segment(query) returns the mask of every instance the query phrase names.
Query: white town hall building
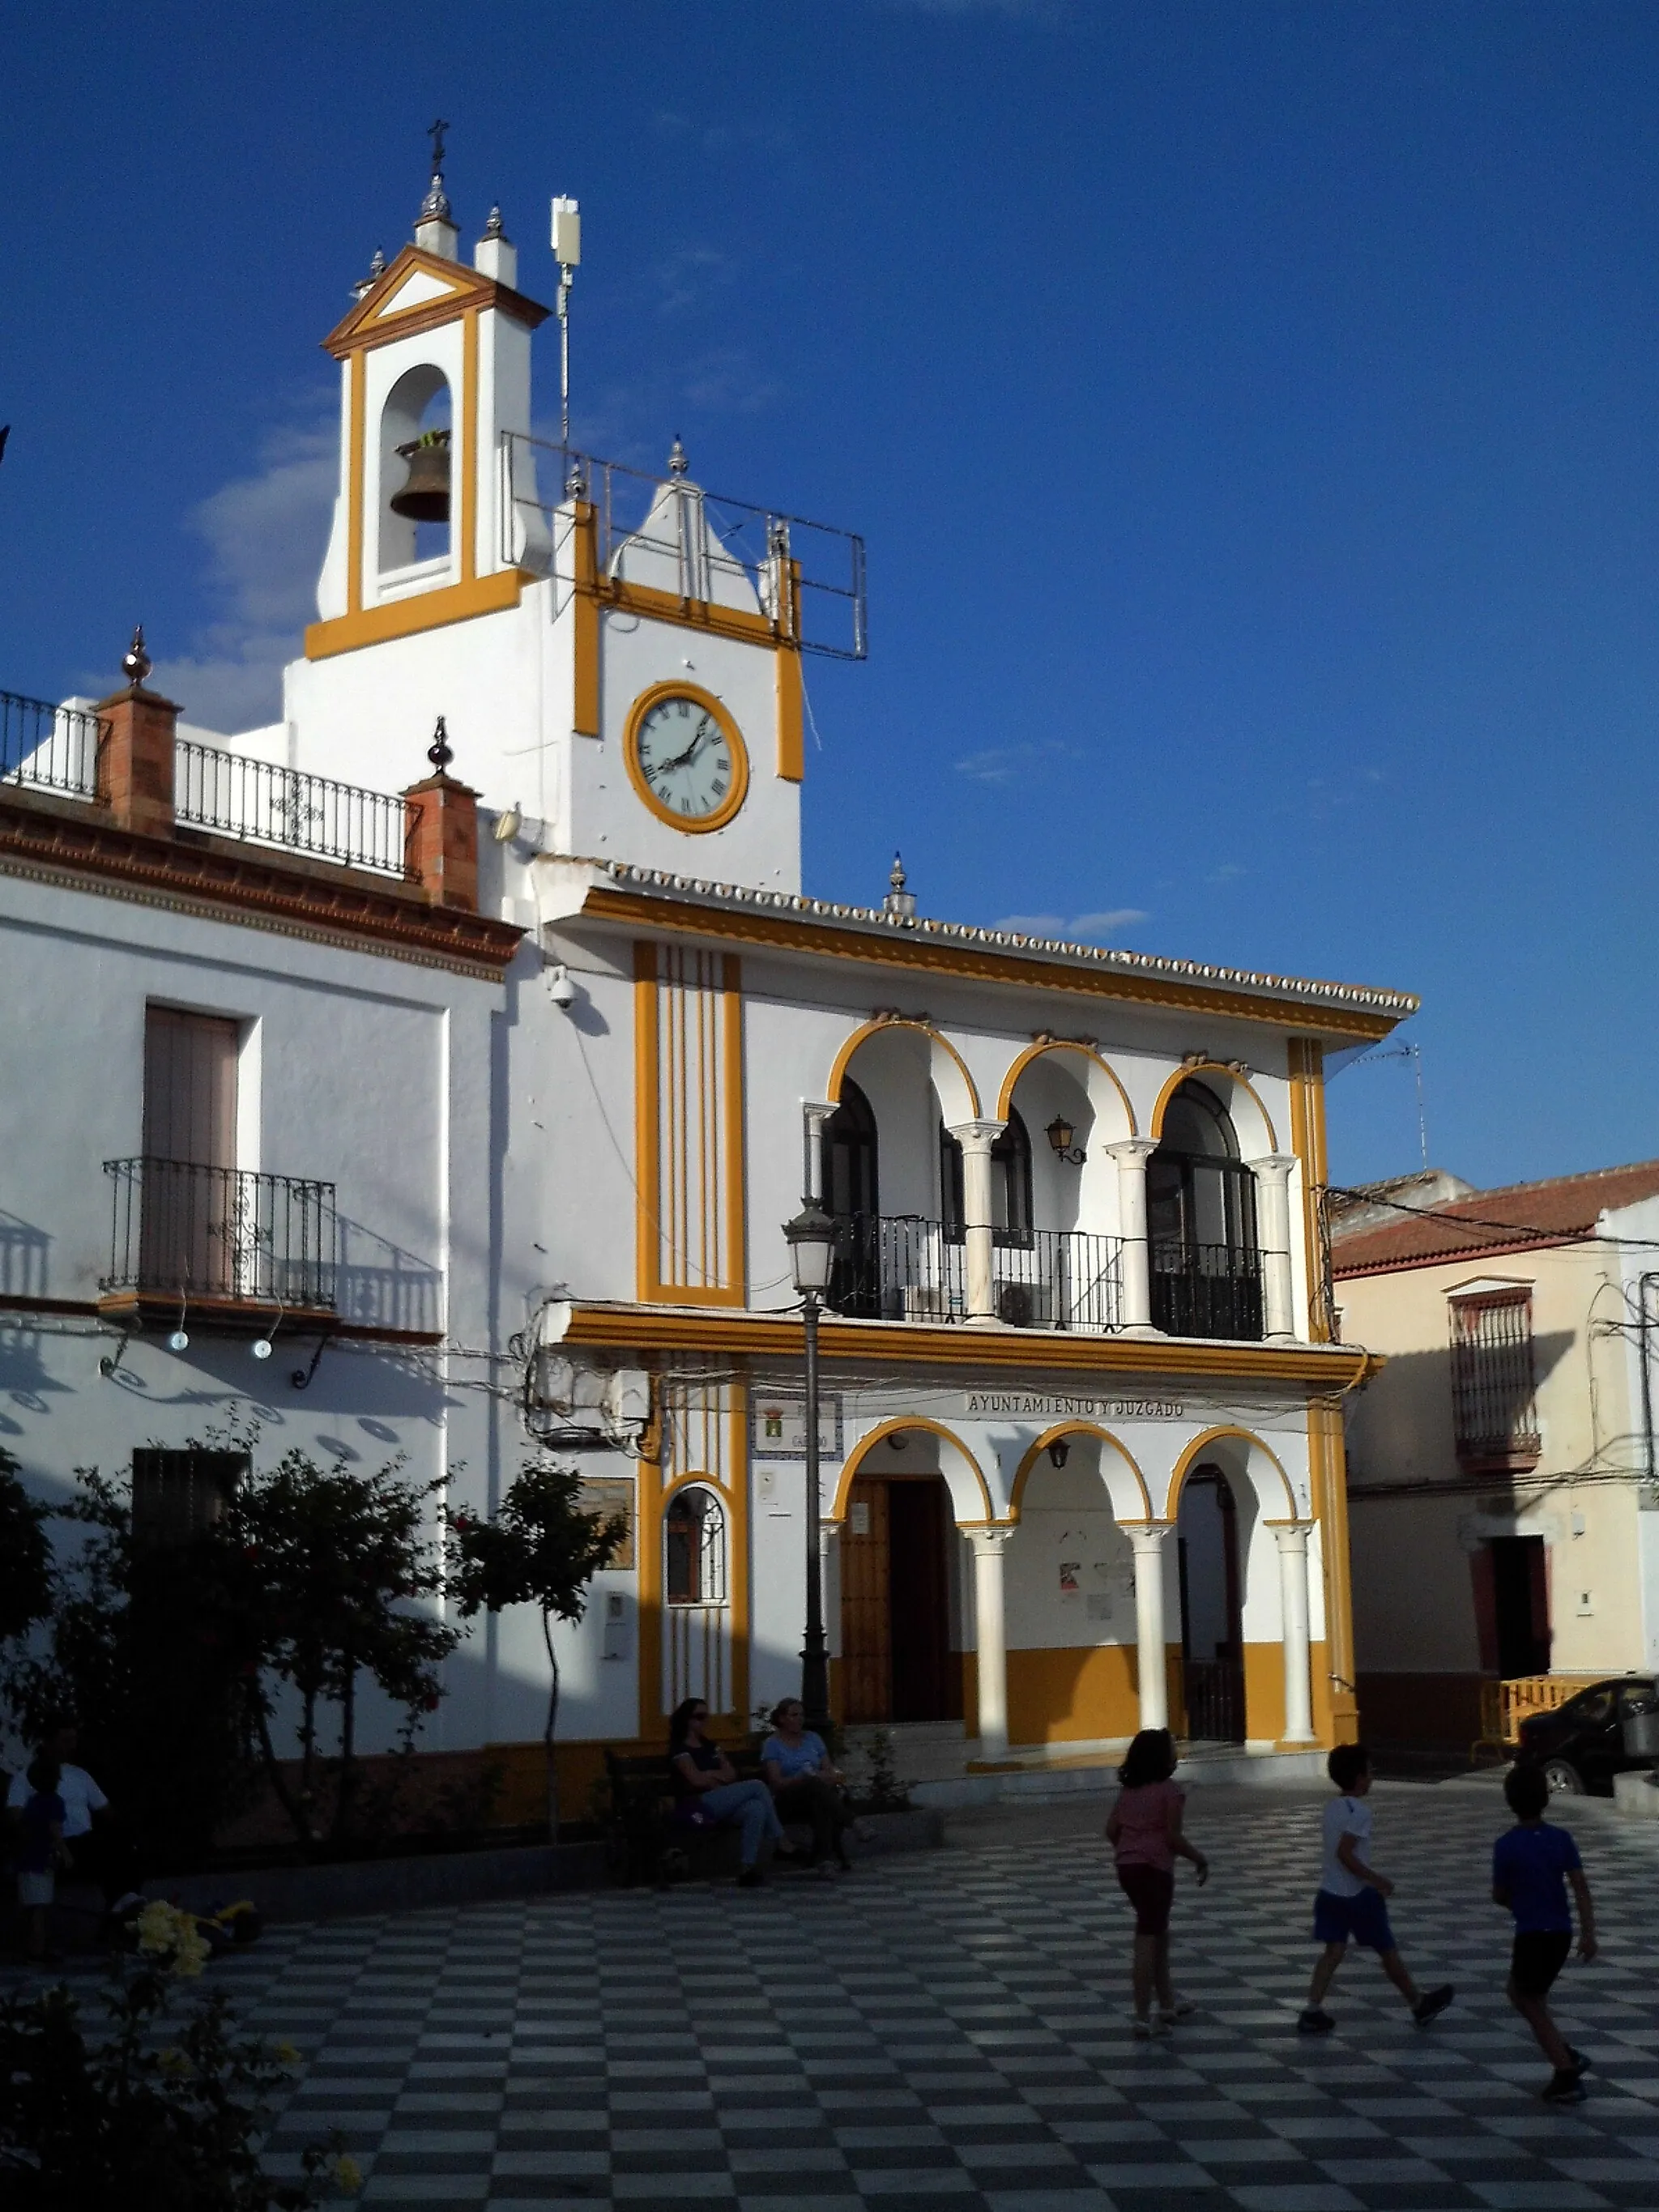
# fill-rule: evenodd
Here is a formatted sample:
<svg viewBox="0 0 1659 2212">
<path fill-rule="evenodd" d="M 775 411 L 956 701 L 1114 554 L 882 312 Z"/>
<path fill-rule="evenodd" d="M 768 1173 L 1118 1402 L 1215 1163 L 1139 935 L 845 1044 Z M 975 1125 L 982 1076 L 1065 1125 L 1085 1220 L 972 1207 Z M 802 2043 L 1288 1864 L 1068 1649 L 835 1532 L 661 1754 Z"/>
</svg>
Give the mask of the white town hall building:
<svg viewBox="0 0 1659 2212">
<path fill-rule="evenodd" d="M 62 1495 L 77 1464 L 123 1468 L 136 1445 L 162 1491 L 187 1447 L 258 1425 L 260 1454 L 295 1445 L 444 1480 L 451 1503 L 486 1510 L 539 1441 L 574 1462 L 633 1535 L 565 1644 L 561 1734 L 578 1784 L 603 1743 L 659 1743 L 667 1711 L 694 1690 L 735 1727 L 799 1680 L 805 1549 L 803 1327 L 782 1229 L 808 1192 L 837 1218 L 837 1254 L 822 1333 L 822 1543 L 836 1711 L 923 1733 L 935 1771 L 1081 1759 L 1158 1722 L 1263 1755 L 1305 1753 L 1354 1728 L 1341 1406 L 1367 1358 L 1333 1341 L 1319 1225 L 1325 1052 L 1376 1040 L 1415 1007 L 1408 995 L 1019 937 L 921 917 L 901 879 L 872 908 L 803 895 L 802 653 L 861 650 L 863 572 L 857 540 L 703 492 L 678 451 L 659 481 L 531 438 L 532 302 L 496 216 L 467 266 L 438 179 L 409 246 L 369 279 L 326 345 L 340 363 L 340 486 L 313 624 L 286 675 L 283 720 L 234 737 L 195 728 L 148 687 L 142 650 L 107 700 L 7 704 L 0 766 L 0 924 L 4 932 L 0 1237 L 0 1437 L 42 1492 Z M 470 1636 L 424 1743 L 453 1753 L 537 1738 L 545 1688 L 538 1628 L 511 1617 Z"/>
</svg>

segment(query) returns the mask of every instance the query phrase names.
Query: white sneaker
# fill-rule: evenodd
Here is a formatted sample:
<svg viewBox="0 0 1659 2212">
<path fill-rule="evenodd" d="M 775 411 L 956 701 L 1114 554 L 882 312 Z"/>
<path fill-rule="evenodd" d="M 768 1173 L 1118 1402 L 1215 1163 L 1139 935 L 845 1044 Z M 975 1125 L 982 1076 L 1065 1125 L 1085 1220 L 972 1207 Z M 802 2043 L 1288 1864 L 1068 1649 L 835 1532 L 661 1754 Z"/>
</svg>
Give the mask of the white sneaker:
<svg viewBox="0 0 1659 2212">
<path fill-rule="evenodd" d="M 1177 1996 L 1170 2005 L 1162 2008 L 1162 2017 L 1166 2023 L 1186 2021 L 1194 2016 L 1196 2008 L 1191 2001 Z"/>
<path fill-rule="evenodd" d="M 1155 2014 L 1148 2020 L 1134 2015 L 1132 2023 L 1132 2033 L 1135 2040 L 1148 2040 L 1168 2033 L 1167 2022 L 1159 2015 Z"/>
</svg>

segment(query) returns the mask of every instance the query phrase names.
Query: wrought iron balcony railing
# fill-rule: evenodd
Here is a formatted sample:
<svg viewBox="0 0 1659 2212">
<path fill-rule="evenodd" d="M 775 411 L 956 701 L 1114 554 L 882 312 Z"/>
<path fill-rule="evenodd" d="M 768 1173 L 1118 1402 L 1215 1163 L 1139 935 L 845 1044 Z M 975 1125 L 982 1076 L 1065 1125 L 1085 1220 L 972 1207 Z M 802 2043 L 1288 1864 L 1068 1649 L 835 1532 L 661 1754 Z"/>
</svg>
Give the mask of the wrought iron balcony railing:
<svg viewBox="0 0 1659 2212">
<path fill-rule="evenodd" d="M 336 1306 L 337 1259 L 336 1194 L 334 1183 L 143 1157 L 105 1162 L 114 1190 L 111 1258 L 103 1291 L 296 1311 L 333 1312 Z"/>
<path fill-rule="evenodd" d="M 1256 1251 L 1221 1245 L 1202 1245 L 1153 1238 L 1150 1249 L 1152 1323 L 1172 1337 L 1260 1340 L 1263 1334 L 1263 1306 L 1260 1255 Z"/>
<path fill-rule="evenodd" d="M 402 796 L 343 783 L 180 738 L 175 748 L 175 817 L 179 823 L 401 878 L 405 872 L 405 806 Z"/>
<path fill-rule="evenodd" d="M 0 691 L 0 782 L 52 790 L 85 799 L 97 798 L 100 745 L 108 726 L 90 711 Z"/>
<path fill-rule="evenodd" d="M 828 1302 L 833 1310 L 850 1317 L 925 1321 L 961 1321 L 967 1316 L 965 1240 L 957 1225 L 921 1217 L 841 1216 Z M 994 1247 L 993 1292 L 996 1316 L 1012 1326 L 1064 1329 L 1110 1329 L 1121 1324 L 1121 1241 L 1081 1231 L 1000 1232 Z"/>
</svg>

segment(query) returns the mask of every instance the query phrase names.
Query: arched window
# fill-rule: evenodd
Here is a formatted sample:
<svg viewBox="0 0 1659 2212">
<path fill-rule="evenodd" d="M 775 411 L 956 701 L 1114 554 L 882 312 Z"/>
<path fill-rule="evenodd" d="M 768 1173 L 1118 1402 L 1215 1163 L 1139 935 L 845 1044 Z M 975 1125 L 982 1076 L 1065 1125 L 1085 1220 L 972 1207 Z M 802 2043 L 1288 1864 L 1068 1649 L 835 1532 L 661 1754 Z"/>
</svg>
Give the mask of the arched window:
<svg viewBox="0 0 1659 2212">
<path fill-rule="evenodd" d="M 1182 1084 L 1165 1108 L 1158 1147 L 1146 1164 L 1146 1202 L 1154 1325 L 1176 1335 L 1250 1340 L 1261 1336 L 1261 1296 L 1256 1235 L 1254 1176 L 1240 1159 L 1237 1135 L 1224 1106 L 1206 1085 L 1192 1078 Z"/>
<path fill-rule="evenodd" d="M 665 1515 L 665 1588 L 666 1602 L 672 1605 L 724 1604 L 726 1593 L 726 1517 L 718 1499 L 707 1489 L 694 1486 L 674 1492 Z"/>
<path fill-rule="evenodd" d="M 381 415 L 380 447 L 380 489 L 377 566 L 382 576 L 420 562 L 447 557 L 451 548 L 450 494 L 453 485 L 452 411 L 450 386 L 441 370 L 428 363 L 409 370 L 391 389 Z M 395 511 L 392 501 L 404 495 L 418 464 L 419 481 L 428 488 L 425 517 Z"/>
<path fill-rule="evenodd" d="M 1033 1224 L 1031 1150 L 1027 1127 L 1017 1109 L 1012 1109 L 1006 1125 L 990 1148 L 993 1242 L 1002 1247 L 1030 1244 Z M 963 1156 L 960 1142 L 942 1125 L 940 1130 L 940 1187 L 941 1214 L 948 1242 L 963 1242 L 965 1218 Z"/>
<path fill-rule="evenodd" d="M 823 1201 L 825 1210 L 836 1218 L 878 1214 L 878 1139 L 875 1116 L 866 1096 L 857 1084 L 847 1078 L 842 1084 L 841 1102 L 823 1128 Z"/>
</svg>

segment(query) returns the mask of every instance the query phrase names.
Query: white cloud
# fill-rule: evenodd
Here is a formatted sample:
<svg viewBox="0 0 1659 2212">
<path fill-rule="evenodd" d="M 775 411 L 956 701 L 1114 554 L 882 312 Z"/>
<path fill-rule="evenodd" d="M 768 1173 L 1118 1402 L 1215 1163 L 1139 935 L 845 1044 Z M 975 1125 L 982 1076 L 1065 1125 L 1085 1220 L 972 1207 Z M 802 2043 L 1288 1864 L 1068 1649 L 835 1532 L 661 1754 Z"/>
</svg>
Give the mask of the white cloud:
<svg viewBox="0 0 1659 2212">
<path fill-rule="evenodd" d="M 1016 915 L 1006 916 L 989 925 L 995 930 L 1011 932 L 1030 937 L 1082 944 L 1115 938 L 1126 927 L 1151 919 L 1146 910 L 1128 908 L 1082 914 L 1068 919 L 1056 915 Z"/>
<path fill-rule="evenodd" d="M 1042 764 L 1058 759 L 1075 759 L 1083 757 L 1077 749 L 1055 739 L 1039 743 L 1021 743 L 1008 746 L 987 748 L 973 752 L 952 763 L 957 773 L 974 781 L 999 785 L 1012 783 Z"/>
<path fill-rule="evenodd" d="M 315 588 L 325 547 L 337 479 L 336 430 L 331 422 L 274 430 L 265 441 L 258 473 L 228 482 L 191 510 L 187 524 L 205 543 L 210 557 L 209 589 L 222 611 L 192 636 L 187 653 L 158 659 L 151 683 L 184 706 L 185 720 L 228 733 L 273 720 L 281 710 L 281 669 L 298 652 L 302 628 L 316 616 Z"/>
</svg>

